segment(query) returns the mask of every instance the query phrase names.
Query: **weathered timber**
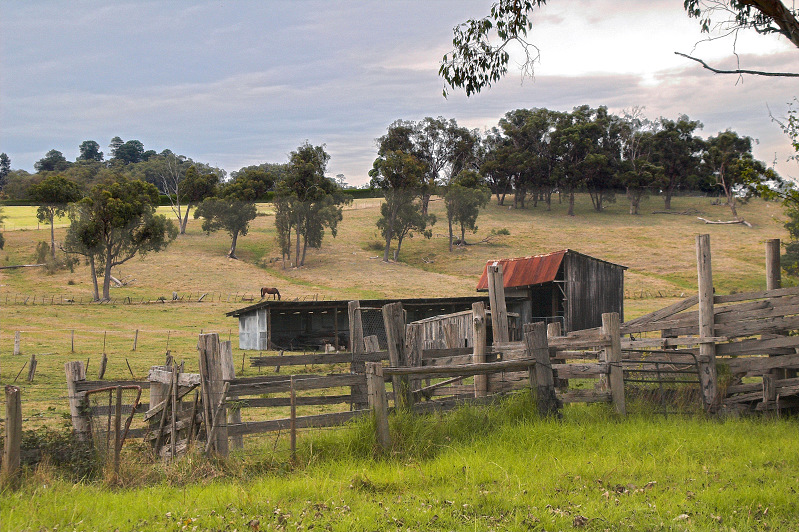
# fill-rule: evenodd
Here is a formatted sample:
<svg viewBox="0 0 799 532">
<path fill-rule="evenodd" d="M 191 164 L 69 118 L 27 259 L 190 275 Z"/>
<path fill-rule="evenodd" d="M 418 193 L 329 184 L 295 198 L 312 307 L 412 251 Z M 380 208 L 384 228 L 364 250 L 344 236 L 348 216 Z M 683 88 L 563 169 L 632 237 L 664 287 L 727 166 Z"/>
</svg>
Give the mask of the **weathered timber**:
<svg viewBox="0 0 799 532">
<path fill-rule="evenodd" d="M 199 361 L 206 427 L 209 432 L 206 448 L 206 454 L 212 449 L 220 456 L 227 456 L 229 451 L 226 413 L 224 412 L 225 398 L 223 390 L 227 391 L 228 383 L 223 379 L 220 343 L 217 333 L 199 335 Z M 215 405 L 222 405 L 223 412 L 219 419 L 215 419 L 213 409 Z M 213 427 L 210 426 L 213 419 Z"/>
<path fill-rule="evenodd" d="M 476 364 L 481 364 L 486 362 L 486 341 L 488 333 L 487 330 L 485 305 L 482 301 L 478 301 L 472 304 L 472 342 L 473 354 L 472 361 Z M 488 393 L 488 379 L 482 375 L 474 375 L 474 397 L 485 397 Z"/>
<path fill-rule="evenodd" d="M 748 336 L 756 334 L 775 334 L 792 330 L 799 328 L 799 315 L 795 316 L 778 317 L 728 324 L 723 324 L 716 327 L 717 332 L 721 336 L 726 336 L 732 338 Z"/>
<path fill-rule="evenodd" d="M 22 422 L 21 399 L 21 393 L 19 388 L 15 386 L 5 385 L 5 397 L 6 401 L 4 445 L 2 461 L 2 476 L 4 480 L 10 480 L 15 479 L 20 470 L 21 458 Z"/>
<path fill-rule="evenodd" d="M 314 390 L 347 386 L 365 386 L 365 379 L 363 374 L 344 374 L 340 375 L 333 375 L 321 377 L 313 376 L 310 378 L 302 378 L 305 376 L 295 376 L 294 386 L 296 391 L 310 390 Z M 280 381 L 255 382 L 238 384 L 235 381 L 230 381 L 230 393 L 238 396 L 253 395 L 259 395 L 265 393 L 286 393 L 290 391 L 290 382 L 288 378 L 284 378 Z"/>
<path fill-rule="evenodd" d="M 660 348 L 682 346 L 695 346 L 704 343 L 717 343 L 729 341 L 728 337 L 718 336 L 710 338 L 690 337 L 666 338 L 648 338 L 633 340 L 621 340 L 621 349 L 626 350 L 638 350 L 655 347 Z"/>
<path fill-rule="evenodd" d="M 612 402 L 612 396 L 611 392 L 606 392 L 594 390 L 569 390 L 571 391 L 558 392 L 557 395 L 558 399 L 563 403 L 590 403 L 599 402 L 608 403 Z"/>
<path fill-rule="evenodd" d="M 783 336 L 767 339 L 749 339 L 740 341 L 717 344 L 716 351 L 718 356 L 726 356 L 754 354 L 765 354 L 767 350 L 777 348 L 788 348 L 799 347 L 799 336 Z"/>
<path fill-rule="evenodd" d="M 667 307 L 629 321 L 621 325 L 621 334 L 628 334 L 636 332 L 641 332 L 637 327 L 652 322 L 659 321 L 674 315 L 694 306 L 698 304 L 698 295 L 694 295 Z"/>
<path fill-rule="evenodd" d="M 350 363 L 353 359 L 352 354 L 345 352 L 341 353 L 313 354 L 279 356 L 268 356 L 250 357 L 250 362 L 252 367 L 288 366 L 303 365 Z"/>
<path fill-rule="evenodd" d="M 757 375 L 767 373 L 769 370 L 777 368 L 799 368 L 799 354 L 785 355 L 777 357 L 742 357 L 731 359 L 726 359 L 722 362 L 729 367 L 730 372 L 734 374 L 745 373 L 751 375 Z"/>
<path fill-rule="evenodd" d="M 85 369 L 82 361 L 74 361 L 65 363 L 65 369 L 68 392 L 68 399 L 73 428 L 79 441 L 87 441 L 90 436 L 89 420 L 82 412 L 85 401 L 85 392 L 79 392 L 77 389 L 77 383 L 85 380 Z"/>
<path fill-rule="evenodd" d="M 222 368 L 222 377 L 227 381 L 235 378 L 235 365 L 233 359 L 232 345 L 230 341 L 222 341 L 220 344 L 220 353 Z M 241 412 L 239 408 L 227 408 L 227 423 L 241 423 Z M 239 436 L 235 436 L 231 438 L 231 443 L 234 449 L 241 449 L 243 446 L 243 439 Z M 227 401 L 235 402 L 239 398 L 235 395 L 231 395 Z"/>
<path fill-rule="evenodd" d="M 560 361 L 565 360 L 597 360 L 601 351 L 575 350 L 561 350 L 550 347 L 551 359 Z"/>
<path fill-rule="evenodd" d="M 438 395 L 435 392 L 442 388 L 446 387 L 461 381 L 465 378 L 461 376 L 457 376 L 434 384 L 428 385 L 419 389 L 413 391 L 415 397 L 429 397 L 433 395 Z"/>
<path fill-rule="evenodd" d="M 508 319 L 505 296 L 503 268 L 500 263 L 496 262 L 486 267 L 488 281 L 489 301 L 491 312 L 492 331 L 494 343 L 504 343 L 509 341 L 509 336 Z"/>
<path fill-rule="evenodd" d="M 589 349 L 609 346 L 611 342 L 611 338 L 605 335 L 600 334 L 596 334 L 586 338 L 567 336 L 554 337 L 548 340 L 548 344 L 550 348 L 575 350 L 584 349 Z M 494 352 L 508 352 L 524 350 L 524 342 L 508 342 L 493 345 L 491 351 Z"/>
<path fill-rule="evenodd" d="M 296 429 L 311 428 L 316 428 L 338 426 L 358 417 L 369 413 L 371 411 L 367 410 L 357 410 L 345 412 L 298 417 L 296 417 Z M 256 422 L 244 422 L 239 425 L 232 425 L 227 428 L 230 435 L 244 435 L 286 430 L 290 429 L 290 418 L 279 419 Z"/>
<path fill-rule="evenodd" d="M 297 406 L 312 406 L 329 405 L 349 403 L 352 401 L 352 396 L 348 394 L 347 395 L 319 396 L 297 396 L 295 402 Z M 271 397 L 269 398 L 252 398 L 238 399 L 236 402 L 241 408 L 284 407 L 290 406 L 290 398 L 286 397 Z"/>
<path fill-rule="evenodd" d="M 696 236 L 697 269 L 698 275 L 699 314 L 699 337 L 710 337 L 715 336 L 714 319 L 714 302 L 711 259 L 710 235 L 705 234 Z M 715 344 L 709 343 L 700 344 L 700 365 L 699 369 L 703 400 L 706 410 L 712 413 L 716 411 L 717 404 L 717 377 Z M 718 335 L 730 336 L 719 330 Z"/>
<path fill-rule="evenodd" d="M 172 372 L 153 366 L 148 373 L 148 382 L 155 382 L 170 385 Z M 200 385 L 201 381 L 200 374 L 190 373 L 180 373 L 178 379 L 178 387 L 192 387 Z"/>
<path fill-rule="evenodd" d="M 799 295 L 799 286 L 795 287 L 790 287 L 771 290 L 760 291 L 723 295 L 718 295 L 714 297 L 714 303 L 718 304 L 760 299 L 768 299 L 794 295 Z"/>
<path fill-rule="evenodd" d="M 745 393 L 756 392 L 762 390 L 762 383 L 755 382 L 753 383 L 748 383 L 728 386 L 726 392 L 730 395 L 740 393 Z M 789 391 L 795 388 L 799 387 L 799 378 L 791 378 L 787 379 L 778 379 L 774 381 L 774 386 L 778 391 L 783 388 Z M 783 395 L 791 395 L 788 393 L 783 393 Z"/>
<path fill-rule="evenodd" d="M 520 370 L 528 368 L 535 365 L 535 361 L 531 359 L 516 359 L 514 360 L 454 366 L 432 367 L 420 367 L 416 368 L 404 367 L 390 367 L 384 368 L 384 374 L 388 376 L 403 375 L 428 376 L 432 377 L 444 375 L 461 375 L 466 376 L 470 375 L 487 374 L 513 369 Z"/>
<path fill-rule="evenodd" d="M 411 323 L 406 325 L 405 350 L 405 357 L 407 365 L 414 367 L 420 367 L 424 364 L 422 360 L 424 341 L 424 325 Z M 409 390 L 418 389 L 422 383 L 417 379 L 409 379 Z M 409 393 L 409 404 L 413 404 L 416 397 Z M 427 362 L 428 366 L 431 362 L 438 365 L 440 359 L 428 360 Z"/>
<path fill-rule="evenodd" d="M 376 432 L 377 441 L 380 451 L 384 453 L 389 451 L 391 444 L 388 420 L 388 404 L 385 387 L 385 382 L 382 365 L 378 363 L 366 363 L 366 375 L 368 395 L 368 403 L 375 420 Z"/>
<path fill-rule="evenodd" d="M 158 414 L 160 412 L 168 405 L 171 400 L 171 396 L 162 400 L 157 404 L 146 411 L 144 415 L 144 421 L 148 421 Z M 196 388 L 197 384 L 193 386 L 183 387 L 178 387 L 176 395 L 177 399 L 180 400 Z"/>
<path fill-rule="evenodd" d="M 542 322 L 525 325 L 524 339 L 528 355 L 535 360 L 535 366 L 530 368 L 531 387 L 535 379 L 536 389 L 536 396 L 539 414 L 543 416 L 558 416 L 561 405 L 556 396 L 554 376 L 549 354 L 549 348 L 547 342 L 547 331 L 546 324 Z"/>
<path fill-rule="evenodd" d="M 102 388 L 118 386 L 128 386 L 132 385 L 139 386 L 143 389 L 149 389 L 150 385 L 149 381 L 131 380 L 121 380 L 105 381 L 101 380 L 93 381 L 83 380 L 85 381 L 76 381 L 75 386 L 77 392 L 84 392 L 93 390 L 98 388 Z"/>
<path fill-rule="evenodd" d="M 551 367 L 557 374 L 558 378 L 574 379 L 575 378 L 595 378 L 601 375 L 610 375 L 610 363 L 598 362 L 600 363 L 584 363 L 562 364 L 552 364 Z"/>
<path fill-rule="evenodd" d="M 444 358 L 439 358 L 423 360 L 421 365 L 425 367 L 440 366 L 462 365 L 472 363 L 474 360 L 472 355 L 455 356 Z"/>
<path fill-rule="evenodd" d="M 382 311 L 388 346 L 390 365 L 394 367 L 403 367 L 408 365 L 405 347 L 405 322 L 402 304 L 398 302 L 383 306 Z M 399 408 L 406 408 L 412 405 L 412 395 L 408 378 L 403 375 L 393 374 L 393 388 L 395 395 L 395 406 Z"/>
<path fill-rule="evenodd" d="M 453 357 L 471 355 L 473 351 L 473 348 L 463 347 L 457 348 L 427 349 L 422 350 L 422 359 L 427 360 L 448 357 Z"/>
<path fill-rule="evenodd" d="M 229 383 L 225 382 L 215 409 L 214 410 L 207 442 L 205 448 L 205 453 L 208 454 L 214 446 L 216 447 L 217 453 L 221 454 L 219 440 L 216 436 L 224 427 L 225 435 L 224 433 L 225 441 L 224 452 L 227 453 L 227 439 L 228 435 L 227 430 L 228 426 L 225 413 L 225 406 L 226 398 L 229 388 Z"/>
<path fill-rule="evenodd" d="M 602 324 L 603 333 L 611 338 L 611 345 L 605 351 L 607 354 L 607 361 L 610 365 L 609 380 L 614 407 L 617 413 L 622 415 L 626 415 L 626 407 L 623 374 L 623 370 L 621 364 L 622 358 L 620 338 L 620 323 L 618 313 L 606 313 L 602 315 Z"/>
</svg>

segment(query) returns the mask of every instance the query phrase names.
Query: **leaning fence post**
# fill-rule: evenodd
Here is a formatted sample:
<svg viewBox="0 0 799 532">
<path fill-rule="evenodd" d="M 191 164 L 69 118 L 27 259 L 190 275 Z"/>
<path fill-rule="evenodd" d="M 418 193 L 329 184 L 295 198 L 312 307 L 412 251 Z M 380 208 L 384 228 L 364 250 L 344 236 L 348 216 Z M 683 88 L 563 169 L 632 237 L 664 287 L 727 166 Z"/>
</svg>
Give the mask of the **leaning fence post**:
<svg viewBox="0 0 799 532">
<path fill-rule="evenodd" d="M 20 390 L 17 386 L 6 385 L 5 389 L 6 401 L 5 432 L 4 449 L 2 463 L 2 470 L 3 480 L 10 480 L 14 478 L 20 469 L 20 454 L 22 427 L 21 400 Z"/>
<path fill-rule="evenodd" d="M 223 341 L 220 345 L 220 351 L 222 366 L 222 376 L 225 381 L 229 381 L 235 378 L 235 367 L 233 359 L 232 346 L 231 341 Z M 230 408 L 227 413 L 227 420 L 229 424 L 241 424 L 241 410 L 238 408 Z M 239 449 L 243 447 L 243 436 L 239 434 L 231 437 L 232 445 L 234 449 Z M 239 398 L 236 396 L 231 396 L 231 400 L 235 401 Z"/>
<path fill-rule="evenodd" d="M 407 366 L 405 347 L 405 323 L 402 303 L 397 302 L 388 304 L 382 307 L 382 311 L 387 340 L 390 366 L 395 367 L 402 367 Z M 394 376 L 392 380 L 396 408 L 409 408 L 412 404 L 412 397 L 408 376 Z"/>
<path fill-rule="evenodd" d="M 621 364 L 622 358 L 620 336 L 620 322 L 619 313 L 602 313 L 602 331 L 603 335 L 609 336 L 610 345 L 607 349 L 607 355 L 606 359 L 610 367 L 609 377 L 609 381 L 613 403 L 617 413 L 624 415 L 626 414 L 626 407 L 624 386 L 623 371 Z"/>
<path fill-rule="evenodd" d="M 228 455 L 228 433 L 226 415 L 224 411 L 224 395 L 226 387 L 224 383 L 218 333 L 199 335 L 199 365 L 200 369 L 206 427 L 209 436 L 206 448 L 206 453 L 213 446 L 217 454 L 224 457 Z M 223 411 L 219 416 L 215 416 L 214 405 Z"/>
<path fill-rule="evenodd" d="M 77 439 L 81 441 L 87 441 L 89 434 L 89 422 L 87 417 L 84 412 L 84 408 L 85 392 L 77 392 L 77 383 L 86 379 L 85 368 L 82 361 L 74 361 L 65 363 L 65 369 L 68 392 L 68 399 L 73 426 Z"/>
<path fill-rule="evenodd" d="M 487 266 L 488 285 L 493 335 L 493 343 L 505 343 L 509 342 L 508 318 L 505 298 L 503 269 L 501 264 L 496 262 Z"/>
<path fill-rule="evenodd" d="M 485 302 L 476 302 L 472 304 L 473 328 L 473 363 L 484 363 L 486 360 L 486 347 L 487 329 L 485 307 Z M 485 397 L 488 393 L 488 376 L 484 374 L 474 376 L 475 397 Z"/>
<path fill-rule="evenodd" d="M 413 367 L 421 367 L 422 364 L 424 332 L 422 324 L 412 323 L 406 325 L 405 352 L 405 357 L 407 365 Z M 411 406 L 414 401 L 413 390 L 418 390 L 421 386 L 421 380 L 417 378 L 409 380 L 409 391 L 408 396 Z"/>
<path fill-rule="evenodd" d="M 527 357 L 535 360 L 535 378 L 537 386 L 537 400 L 539 413 L 543 416 L 559 415 L 560 402 L 557 398 L 554 385 L 554 376 L 549 353 L 546 324 L 541 322 L 524 325 L 524 335 Z"/>
<path fill-rule="evenodd" d="M 381 452 L 387 452 L 390 448 L 391 443 L 389 431 L 387 402 L 384 377 L 382 364 L 378 362 L 366 362 L 366 378 L 368 393 L 369 405 L 375 417 L 377 442 Z"/>
<path fill-rule="evenodd" d="M 364 372 L 363 354 L 365 353 L 365 348 L 360 303 L 357 299 L 348 302 L 349 345 L 352 358 L 351 367 L 351 372 L 359 374 Z M 355 410 L 363 409 L 365 405 L 364 400 L 364 396 L 367 392 L 363 386 L 355 385 L 350 387 L 350 391 L 352 399 L 352 409 Z"/>
<path fill-rule="evenodd" d="M 711 262 L 710 235 L 705 234 L 696 236 L 696 244 L 698 275 L 699 316 L 699 338 L 705 338 L 714 337 L 714 299 Z M 702 342 L 699 348 L 699 368 L 703 402 L 708 412 L 715 413 L 717 404 L 717 373 L 715 355 L 715 343 Z"/>
</svg>

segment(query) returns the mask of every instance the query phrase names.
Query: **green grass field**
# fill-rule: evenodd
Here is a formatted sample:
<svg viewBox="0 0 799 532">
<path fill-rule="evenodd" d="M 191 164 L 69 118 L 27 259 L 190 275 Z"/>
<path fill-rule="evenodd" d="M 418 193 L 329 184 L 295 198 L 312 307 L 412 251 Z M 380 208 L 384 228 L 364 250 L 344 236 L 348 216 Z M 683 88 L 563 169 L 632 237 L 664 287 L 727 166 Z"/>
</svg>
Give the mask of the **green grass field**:
<svg viewBox="0 0 799 532">
<path fill-rule="evenodd" d="M 21 490 L 0 496 L 0 530 L 206 530 L 330 529 L 335 530 L 545 530 L 579 528 L 591 530 L 709 530 L 796 529 L 799 521 L 793 509 L 799 483 L 796 420 L 708 420 L 635 416 L 619 421 L 599 406 L 567 407 L 563 423 L 493 410 L 458 413 L 454 421 L 393 422 L 408 446 L 389 459 L 372 461 L 369 427 L 300 435 L 301 457 L 294 470 L 286 466 L 285 437 L 252 444 L 241 458 L 219 464 L 194 456 L 168 466 L 131 464 L 125 488 L 112 488 L 101 479 L 75 485 L 48 466 L 28 473 Z M 423 297 L 472 295 L 486 260 L 530 255 L 568 248 L 627 266 L 625 316 L 629 319 L 664 306 L 696 291 L 695 234 L 711 234 L 715 289 L 720 294 L 765 288 L 764 241 L 787 236 L 780 205 L 755 200 L 738 210 L 754 226 L 705 224 L 695 217 L 729 220 L 729 210 L 705 198 L 675 198 L 673 208 L 686 215 L 650 214 L 663 208 L 658 197 L 647 200 L 640 216 L 629 216 L 623 196 L 603 213 L 592 212 L 588 196 L 578 198 L 577 217 L 568 217 L 556 196 L 550 213 L 540 207 L 516 211 L 493 203 L 480 215 L 478 234 L 466 237 L 473 244 L 448 253 L 445 223 L 438 222 L 432 239 L 412 238 L 404 243 L 399 263 L 382 263 L 372 245 L 380 239 L 375 226 L 380 200 L 359 200 L 346 209 L 336 240 L 327 235 L 321 250 L 309 250 L 304 268 L 282 269 L 276 248 L 272 212 L 264 204 L 248 235 L 239 239 L 238 261 L 225 258 L 230 239 L 224 232 L 205 236 L 195 219 L 167 251 L 131 260 L 113 273 L 129 285 L 111 289 L 115 304 L 50 304 L 90 298 L 91 286 L 86 265 L 50 274 L 40 268 L 0 269 L 0 383 L 11 384 L 31 354 L 38 356 L 38 371 L 32 384 L 20 373 L 25 428 L 63 426 L 67 409 L 63 364 L 71 360 L 88 361 L 88 378 L 95 378 L 101 353 L 109 354 L 108 379 L 143 375 L 151 365 L 162 363 L 167 349 L 192 372 L 197 370 L 196 341 L 201 330 L 232 338 L 238 375 L 256 375 L 258 370 L 240 364 L 247 353 L 237 349 L 237 322 L 224 313 L 249 304 L 227 300 L 234 294 L 256 295 L 261 286 L 277 286 L 285 298 Z M 49 240 L 49 226 L 36 227 L 34 207 L 4 207 L 6 248 L 0 252 L 0 266 L 31 263 L 37 242 Z M 172 293 L 215 294 L 201 302 L 123 305 L 120 300 L 171 299 Z M 487 244 L 479 242 L 493 229 L 508 228 L 510 235 Z M 15 330 L 21 333 L 21 356 L 12 355 Z M 432 211 L 444 221 L 442 201 L 432 202 Z M 443 422 L 472 428 L 470 433 L 440 426 Z M 64 221 L 56 227 L 56 240 L 64 238 Z M 132 350 L 135 331 L 139 331 L 137 351 Z"/>
</svg>

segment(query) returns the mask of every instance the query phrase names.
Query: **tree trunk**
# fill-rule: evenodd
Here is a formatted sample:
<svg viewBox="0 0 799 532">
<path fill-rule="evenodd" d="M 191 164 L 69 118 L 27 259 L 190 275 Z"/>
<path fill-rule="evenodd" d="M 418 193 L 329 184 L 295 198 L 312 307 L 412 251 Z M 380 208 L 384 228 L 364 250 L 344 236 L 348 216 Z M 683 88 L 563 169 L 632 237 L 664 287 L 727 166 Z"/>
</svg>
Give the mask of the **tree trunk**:
<svg viewBox="0 0 799 532">
<path fill-rule="evenodd" d="M 190 208 L 188 205 L 186 208 L 185 214 L 183 218 L 180 222 L 180 235 L 184 235 L 186 230 L 187 224 L 189 218 L 189 214 Z"/>
<path fill-rule="evenodd" d="M 386 243 L 384 253 L 383 261 L 388 262 L 389 260 L 390 244 L 393 237 L 393 233 L 394 225 L 396 218 L 396 212 L 392 212 L 386 228 Z"/>
<path fill-rule="evenodd" d="M 574 193 L 573 189 L 569 194 L 569 202 L 568 213 L 567 211 L 568 216 L 574 216 L 575 191 Z"/>
<path fill-rule="evenodd" d="M 460 225 L 461 233 L 461 244 L 465 246 L 466 245 L 465 236 L 465 226 L 462 222 Z"/>
<path fill-rule="evenodd" d="M 631 188 L 627 188 L 627 196 L 630 202 L 630 206 L 629 213 L 632 215 L 639 215 L 639 207 L 641 196 L 640 192 Z"/>
<path fill-rule="evenodd" d="M 99 301 L 99 293 L 97 275 L 94 257 L 93 255 L 89 255 L 90 273 L 92 278 L 93 288 L 93 293 L 94 301 Z"/>
<path fill-rule="evenodd" d="M 422 213 L 425 217 L 428 213 L 428 207 L 431 196 L 431 194 L 429 193 L 423 193 L 421 197 L 422 209 Z"/>
<path fill-rule="evenodd" d="M 295 267 L 299 267 L 299 263 L 301 247 L 301 229 L 300 231 L 301 223 L 301 217 L 299 213 L 297 215 L 296 235 L 295 254 L 294 263 Z"/>
<path fill-rule="evenodd" d="M 449 215 L 448 217 L 448 221 L 449 239 L 449 252 L 453 252 L 453 232 L 452 219 Z"/>
<path fill-rule="evenodd" d="M 107 247 L 106 254 L 106 258 L 104 268 L 103 290 L 103 294 L 102 298 L 104 302 L 110 300 L 110 287 L 111 279 L 112 257 L 111 251 L 110 247 Z"/>
<path fill-rule="evenodd" d="M 674 190 L 675 185 L 673 179 L 669 184 L 669 185 L 666 189 L 664 199 L 664 206 L 666 210 L 671 210 L 671 202 Z"/>
<path fill-rule="evenodd" d="M 404 237 L 400 237 L 397 239 L 398 241 L 397 247 L 394 253 L 394 261 L 398 263 L 398 259 L 400 251 L 403 238 Z"/>
<path fill-rule="evenodd" d="M 228 254 L 228 257 L 233 259 L 237 259 L 237 256 L 235 254 L 236 247 L 237 243 L 237 240 L 239 232 L 235 231 L 232 236 L 232 242 L 230 250 Z"/>
<path fill-rule="evenodd" d="M 307 244 L 307 234 L 303 235 L 303 239 L 302 256 L 299 262 L 299 266 L 304 266 L 304 261 L 306 256 Z"/>
<path fill-rule="evenodd" d="M 50 213 L 51 236 L 51 245 L 50 247 L 51 257 L 54 263 L 55 263 L 55 256 L 54 233 L 54 213 L 52 210 Z"/>
</svg>

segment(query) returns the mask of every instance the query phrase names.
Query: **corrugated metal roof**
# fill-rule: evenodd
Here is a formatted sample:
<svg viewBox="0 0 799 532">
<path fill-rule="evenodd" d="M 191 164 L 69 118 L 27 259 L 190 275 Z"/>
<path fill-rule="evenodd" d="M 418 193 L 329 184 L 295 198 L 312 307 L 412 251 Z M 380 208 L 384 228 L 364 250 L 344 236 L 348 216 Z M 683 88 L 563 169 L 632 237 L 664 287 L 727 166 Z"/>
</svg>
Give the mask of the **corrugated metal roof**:
<svg viewBox="0 0 799 532">
<path fill-rule="evenodd" d="M 561 250 L 546 254 L 528 257 L 493 260 L 488 260 L 477 286 L 477 291 L 488 290 L 487 266 L 495 264 L 502 264 L 504 285 L 505 288 L 525 287 L 554 281 L 564 257 L 569 250 Z"/>
</svg>

